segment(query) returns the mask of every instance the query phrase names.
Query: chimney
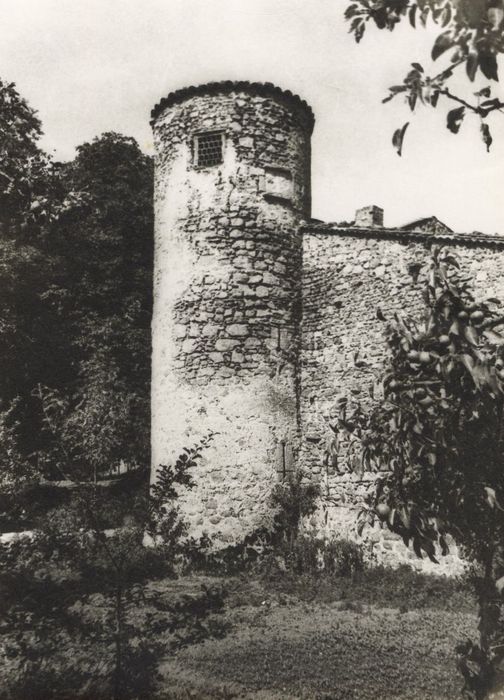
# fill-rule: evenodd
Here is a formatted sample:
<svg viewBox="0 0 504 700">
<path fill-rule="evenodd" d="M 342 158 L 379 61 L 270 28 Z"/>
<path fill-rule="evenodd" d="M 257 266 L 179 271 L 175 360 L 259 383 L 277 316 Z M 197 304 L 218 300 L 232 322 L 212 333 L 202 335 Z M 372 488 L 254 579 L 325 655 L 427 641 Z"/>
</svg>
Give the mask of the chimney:
<svg viewBox="0 0 504 700">
<path fill-rule="evenodd" d="M 356 211 L 355 220 L 355 226 L 359 227 L 368 228 L 383 227 L 384 214 L 383 209 L 375 205 L 365 207 L 361 208 Z"/>
</svg>

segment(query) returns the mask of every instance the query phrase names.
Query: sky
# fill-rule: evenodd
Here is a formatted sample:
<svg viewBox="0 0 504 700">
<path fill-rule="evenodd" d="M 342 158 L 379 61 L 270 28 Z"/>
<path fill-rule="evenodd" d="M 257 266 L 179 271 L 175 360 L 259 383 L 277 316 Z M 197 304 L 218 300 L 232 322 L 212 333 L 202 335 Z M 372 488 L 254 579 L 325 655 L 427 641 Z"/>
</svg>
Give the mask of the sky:
<svg viewBox="0 0 504 700">
<path fill-rule="evenodd" d="M 504 179 L 504 115 L 496 113 L 490 122 L 495 142 L 489 155 L 481 141 L 477 119 L 469 119 L 456 137 L 445 128 L 446 112 L 454 105 L 441 103 L 437 109 L 421 108 L 413 116 L 403 101 L 381 104 L 389 86 L 400 83 L 412 61 L 418 61 L 431 70 L 430 52 L 436 28 L 414 30 L 405 24 L 391 33 L 371 29 L 357 46 L 343 18 L 346 0 L 0 0 L 0 77 L 15 82 L 19 91 L 39 113 L 44 129 L 43 146 L 61 160 L 73 158 L 76 146 L 110 130 L 135 137 L 145 152 L 153 153 L 148 113 L 157 101 L 175 89 L 208 81 L 234 79 L 272 82 L 301 96 L 311 105 L 317 118 L 312 141 L 313 216 L 326 221 L 352 220 L 356 209 L 373 203 L 384 208 L 386 226 L 398 226 L 423 216 L 435 215 L 455 230 L 504 234 L 504 207 L 501 202 Z M 395 153 L 390 140 L 395 129 L 410 120 L 402 158 Z M 471 84 L 468 94 L 487 83 Z M 462 75 L 459 89 L 468 90 Z M 431 73 L 440 71 L 437 63 Z"/>
</svg>

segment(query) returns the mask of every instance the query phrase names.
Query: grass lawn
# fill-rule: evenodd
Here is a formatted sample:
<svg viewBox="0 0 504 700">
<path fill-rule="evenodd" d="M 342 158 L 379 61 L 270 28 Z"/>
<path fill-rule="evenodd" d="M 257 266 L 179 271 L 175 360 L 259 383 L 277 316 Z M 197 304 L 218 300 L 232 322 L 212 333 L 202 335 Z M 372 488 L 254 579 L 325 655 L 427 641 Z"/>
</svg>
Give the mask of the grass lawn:
<svg viewBox="0 0 504 700">
<path fill-rule="evenodd" d="M 461 680 L 455 666 L 454 647 L 457 641 L 476 634 L 476 620 L 468 605 L 441 605 L 441 599 L 433 598 L 431 609 L 424 599 L 421 608 L 406 610 L 402 600 L 401 609 L 358 601 L 359 596 L 366 600 L 368 588 L 346 582 L 347 591 L 332 587 L 333 596 L 324 588 L 315 596 L 303 589 L 308 600 L 300 600 L 299 591 L 292 593 L 264 588 L 260 582 L 228 580 L 232 587 L 224 615 L 231 628 L 225 637 L 185 649 L 162 664 L 166 698 L 241 698 L 276 699 L 299 698 L 383 700 L 394 698 L 405 700 L 457 700 L 460 696 Z"/>
<path fill-rule="evenodd" d="M 136 629 L 150 629 L 149 616 L 155 620 L 156 610 L 146 601 L 171 602 L 197 597 L 203 585 L 212 588 L 223 588 L 227 591 L 223 610 L 216 609 L 205 622 L 213 637 L 168 654 L 168 647 L 175 640 L 168 630 L 148 632 L 161 644 L 162 654 L 157 692 L 148 696 L 162 700 L 228 700 L 232 698 L 330 700 L 458 700 L 462 683 L 455 665 L 454 646 L 468 636 L 477 639 L 475 607 L 464 584 L 421 576 L 410 571 L 366 570 L 357 578 L 302 576 L 284 573 L 261 578 L 250 574 L 222 577 L 197 575 L 153 581 L 147 585 L 152 596 L 134 606 L 130 620 Z M 98 687 L 106 687 L 106 661 L 111 659 L 110 643 L 89 641 L 85 646 L 55 630 L 61 642 L 48 662 L 52 674 L 27 695 L 5 694 L 23 661 L 16 656 L 0 670 L 0 696 L 13 700 L 49 700 L 55 696 L 47 684 L 70 679 L 77 670 Z M 92 594 L 81 609 L 81 617 L 106 620 L 108 607 L 101 594 Z M 83 689 L 70 695 L 59 693 L 57 698 L 97 700 L 96 688 L 91 695 Z M 503 694 L 494 697 L 504 700 Z"/>
</svg>

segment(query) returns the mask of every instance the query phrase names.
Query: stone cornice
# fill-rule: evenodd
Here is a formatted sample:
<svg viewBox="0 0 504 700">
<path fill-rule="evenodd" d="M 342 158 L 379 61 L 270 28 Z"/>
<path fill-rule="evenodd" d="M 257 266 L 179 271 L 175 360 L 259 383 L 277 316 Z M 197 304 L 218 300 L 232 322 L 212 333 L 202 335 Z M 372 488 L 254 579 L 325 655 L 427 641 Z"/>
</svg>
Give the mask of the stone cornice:
<svg viewBox="0 0 504 700">
<path fill-rule="evenodd" d="M 325 223 L 307 223 L 301 225 L 300 232 L 306 235 L 314 234 L 320 234 L 345 237 L 368 238 L 394 240 L 416 241 L 430 243 L 472 245 L 488 247 L 504 247 L 504 236 L 479 233 L 454 233 L 448 232 L 434 233 L 418 230 L 409 230 L 397 228 L 368 228 L 339 226 L 335 224 Z"/>
<path fill-rule="evenodd" d="M 291 107 L 302 111 L 307 116 L 309 131 L 313 131 L 315 120 L 311 107 L 302 98 L 288 90 L 283 90 L 268 82 L 264 83 L 244 81 L 221 81 L 186 87 L 170 93 L 157 104 L 151 111 L 151 124 L 168 107 L 182 102 L 194 96 L 201 95 L 210 95 L 225 94 L 233 92 L 243 92 L 256 95 L 274 98 L 287 104 Z"/>
</svg>

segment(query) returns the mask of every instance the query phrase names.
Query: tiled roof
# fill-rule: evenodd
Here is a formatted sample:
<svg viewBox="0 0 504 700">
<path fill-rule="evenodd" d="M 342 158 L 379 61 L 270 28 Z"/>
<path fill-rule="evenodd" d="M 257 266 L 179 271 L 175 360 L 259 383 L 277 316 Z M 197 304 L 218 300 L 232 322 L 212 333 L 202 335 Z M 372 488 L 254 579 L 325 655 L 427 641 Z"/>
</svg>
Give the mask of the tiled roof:
<svg viewBox="0 0 504 700">
<path fill-rule="evenodd" d="M 263 83 L 244 81 L 223 81 L 219 82 L 212 82 L 200 85 L 186 87 L 172 92 L 166 97 L 161 100 L 151 111 L 151 116 L 153 121 L 166 108 L 170 106 L 181 102 L 191 97 L 198 95 L 224 94 L 232 92 L 245 92 L 268 97 L 274 97 L 295 107 L 304 111 L 308 118 L 310 130 L 313 130 L 315 120 L 313 112 L 309 105 L 297 95 L 288 90 L 283 90 L 269 82 Z"/>
<path fill-rule="evenodd" d="M 443 227 L 448 232 L 453 233 L 452 229 L 442 222 L 435 216 L 427 216 L 413 221 L 398 228 L 406 230 L 416 230 L 421 228 L 430 224 L 435 225 L 439 225 Z"/>
</svg>

